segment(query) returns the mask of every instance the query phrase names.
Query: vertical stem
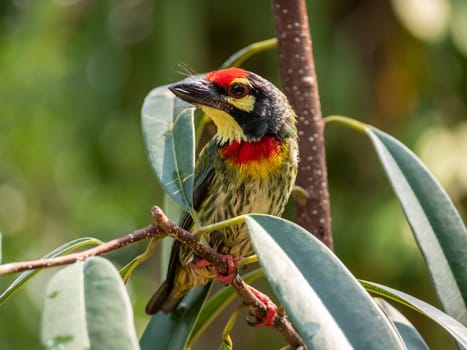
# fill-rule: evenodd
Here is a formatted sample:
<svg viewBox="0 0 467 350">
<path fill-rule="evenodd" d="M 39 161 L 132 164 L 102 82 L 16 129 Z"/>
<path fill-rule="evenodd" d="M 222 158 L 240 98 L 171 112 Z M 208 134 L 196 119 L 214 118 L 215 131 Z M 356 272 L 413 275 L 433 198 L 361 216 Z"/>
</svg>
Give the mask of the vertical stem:
<svg viewBox="0 0 467 350">
<path fill-rule="evenodd" d="M 305 0 L 272 0 L 273 11 L 278 45 L 282 81 L 285 93 L 298 116 L 299 144 L 301 160 L 296 184 L 304 189 L 308 195 L 307 201 L 296 199 L 296 207 L 297 223 L 314 234 L 328 246 L 332 249 L 332 240 L 329 197 L 323 133 L 324 129 L 324 123 L 322 116 L 309 27 Z"/>
</svg>

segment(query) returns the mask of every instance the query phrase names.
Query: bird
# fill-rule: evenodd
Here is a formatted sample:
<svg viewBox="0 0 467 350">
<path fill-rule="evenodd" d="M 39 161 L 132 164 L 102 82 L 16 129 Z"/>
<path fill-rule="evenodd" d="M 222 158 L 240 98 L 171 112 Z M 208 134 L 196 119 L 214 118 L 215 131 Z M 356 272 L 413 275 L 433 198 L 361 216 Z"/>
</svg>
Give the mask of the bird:
<svg viewBox="0 0 467 350">
<path fill-rule="evenodd" d="M 278 216 L 282 215 L 295 182 L 299 160 L 296 115 L 287 98 L 274 84 L 259 75 L 241 68 L 228 68 L 210 72 L 202 78 L 189 77 L 168 87 L 175 96 L 201 109 L 215 124 L 217 131 L 201 151 L 195 165 L 193 203 L 200 225 L 208 225 L 241 215 L 253 213 L 268 214 Z M 215 278 L 216 272 L 189 248 L 178 241 L 173 242 L 166 279 L 150 299 L 146 307 L 146 313 L 153 314 L 158 312 L 171 313 L 176 309 L 185 294 L 196 286 L 206 284 Z M 203 241 L 232 261 L 254 254 L 245 223 L 204 234 Z M 185 211 L 179 222 L 179 226 L 191 232 L 196 228 L 193 218 Z"/>
</svg>

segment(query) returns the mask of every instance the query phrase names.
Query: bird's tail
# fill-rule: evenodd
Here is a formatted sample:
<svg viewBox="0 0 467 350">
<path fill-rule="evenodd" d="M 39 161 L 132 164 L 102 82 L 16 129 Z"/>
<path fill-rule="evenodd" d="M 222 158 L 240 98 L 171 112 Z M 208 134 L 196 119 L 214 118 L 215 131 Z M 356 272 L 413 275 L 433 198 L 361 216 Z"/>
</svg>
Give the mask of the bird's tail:
<svg viewBox="0 0 467 350">
<path fill-rule="evenodd" d="M 173 312 L 180 302 L 184 295 L 180 295 L 177 293 L 175 293 L 174 288 L 170 286 L 166 279 L 158 289 L 153 295 L 146 306 L 145 310 L 147 314 L 154 314 L 160 310 L 165 313 L 169 313 Z"/>
</svg>

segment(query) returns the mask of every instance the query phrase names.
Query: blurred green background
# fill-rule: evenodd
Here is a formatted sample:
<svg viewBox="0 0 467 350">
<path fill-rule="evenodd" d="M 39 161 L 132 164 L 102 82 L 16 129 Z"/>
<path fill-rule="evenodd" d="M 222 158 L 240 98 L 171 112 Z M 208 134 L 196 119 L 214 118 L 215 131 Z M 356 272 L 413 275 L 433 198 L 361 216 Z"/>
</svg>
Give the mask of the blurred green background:
<svg viewBox="0 0 467 350">
<path fill-rule="evenodd" d="M 250 43 L 272 37 L 274 30 L 269 1 L 153 0 L 94 1 L 88 0 L 2 0 L 0 6 L 0 229 L 3 235 L 3 262 L 38 258 L 69 240 L 90 235 L 107 240 L 148 224 L 150 205 L 162 203 L 161 192 L 147 163 L 140 127 L 140 110 L 144 97 L 153 87 L 182 79 L 188 70 L 199 73 L 215 69 L 232 53 Z M 467 3 L 463 0 L 346 0 L 308 1 L 314 50 L 324 115 L 341 114 L 356 117 L 396 136 L 417 153 L 441 182 L 466 219 L 467 210 Z M 333 126 L 326 131 L 335 250 L 356 276 L 390 285 L 438 306 L 427 271 L 399 207 L 368 140 L 353 131 Z M 0 349 L 39 349 L 40 312 L 45 286 L 53 271 L 42 273 L 0 308 Z M 129 284 L 138 332 L 142 332 L 148 319 L 143 312 L 145 302 L 157 284 L 156 257 L 135 272 Z M 241 349 L 256 349 L 283 342 L 272 329 L 248 329 L 241 320 L 234 330 L 234 344 Z M 403 308 L 433 349 L 454 348 L 448 336 L 431 322 Z M 245 66 L 279 84 L 277 52 L 271 51 L 249 60 Z M 217 349 L 222 323 L 200 342 L 196 349 Z M 122 265 L 144 247 L 139 245 L 111 255 L 117 265 Z M 0 279 L 2 291 L 13 280 L 12 276 Z"/>
</svg>

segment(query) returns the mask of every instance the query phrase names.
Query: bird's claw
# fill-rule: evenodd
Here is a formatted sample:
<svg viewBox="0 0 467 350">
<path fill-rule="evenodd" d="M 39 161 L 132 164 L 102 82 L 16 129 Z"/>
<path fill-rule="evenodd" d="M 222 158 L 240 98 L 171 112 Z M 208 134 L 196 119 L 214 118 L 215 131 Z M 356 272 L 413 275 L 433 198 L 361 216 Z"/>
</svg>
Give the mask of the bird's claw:
<svg viewBox="0 0 467 350">
<path fill-rule="evenodd" d="M 227 264 L 227 274 L 221 274 L 216 268 L 216 267 L 213 268 L 214 274 L 217 280 L 223 283 L 227 284 L 231 284 L 236 274 L 237 270 L 235 263 L 241 259 L 242 258 L 234 258 L 230 255 L 223 255 L 224 258 Z"/>
<path fill-rule="evenodd" d="M 271 327 L 274 325 L 277 315 L 277 307 L 271 300 L 268 296 L 262 293 L 251 286 L 246 286 L 252 294 L 266 306 L 267 310 L 266 314 L 263 318 L 259 319 L 256 315 L 252 315 L 253 321 L 248 320 L 251 325 L 258 327 Z"/>
<path fill-rule="evenodd" d="M 216 267 L 213 267 L 213 272 L 217 280 L 225 284 L 231 284 L 236 273 L 237 269 L 235 263 L 242 258 L 234 258 L 230 255 L 222 255 L 226 261 L 227 267 L 227 274 L 222 274 L 218 271 Z M 189 265 L 192 269 L 201 268 L 212 265 L 211 263 L 204 259 L 199 260 Z"/>
<path fill-rule="evenodd" d="M 204 259 L 197 259 L 196 262 L 193 262 L 189 264 L 190 268 L 195 269 L 197 269 L 205 267 L 210 265 L 212 264 L 208 261 Z"/>
</svg>

